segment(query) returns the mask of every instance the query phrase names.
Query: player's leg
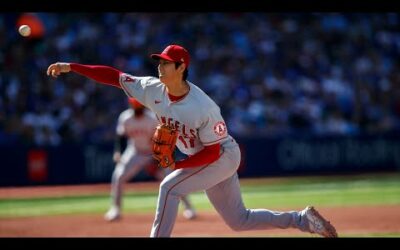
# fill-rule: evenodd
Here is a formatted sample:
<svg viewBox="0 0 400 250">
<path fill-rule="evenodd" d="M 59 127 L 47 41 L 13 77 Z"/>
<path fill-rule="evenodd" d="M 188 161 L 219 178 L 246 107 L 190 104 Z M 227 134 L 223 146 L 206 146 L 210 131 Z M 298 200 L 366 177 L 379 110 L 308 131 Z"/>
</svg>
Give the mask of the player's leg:
<svg viewBox="0 0 400 250">
<path fill-rule="evenodd" d="M 122 206 L 123 186 L 124 184 L 138 174 L 142 169 L 144 165 L 152 158 L 147 156 L 146 157 L 136 153 L 134 148 L 128 147 L 124 152 L 119 163 L 116 166 L 112 176 L 111 191 L 111 207 L 105 215 L 105 219 L 109 221 L 113 221 L 119 219 L 121 215 Z"/>
<path fill-rule="evenodd" d="M 283 229 L 288 228 L 296 228 L 305 232 L 315 233 L 325 237 L 337 237 L 336 229 L 311 206 L 299 211 L 289 211 L 285 212 L 277 211 L 273 211 L 265 209 L 246 209 L 242 201 L 238 177 L 236 173 L 233 176 L 206 191 L 207 195 L 214 206 L 226 223 L 228 225 L 235 231 L 256 230 L 279 228 Z"/>
<path fill-rule="evenodd" d="M 197 216 L 196 210 L 194 208 L 188 197 L 190 195 L 185 195 L 181 197 L 181 200 L 184 208 L 183 213 L 184 218 L 188 219 L 189 220 L 195 219 Z"/>
<path fill-rule="evenodd" d="M 307 231 L 307 224 L 305 219 L 301 216 L 301 212 L 295 211 L 283 212 L 273 211 L 265 209 L 246 209 L 242 200 L 238 175 L 235 173 L 234 175 L 206 191 L 207 196 L 215 208 L 230 228 L 236 231 L 253 230 L 259 230 L 277 228 L 298 228 L 303 231 Z"/>
<path fill-rule="evenodd" d="M 127 147 L 125 151 L 124 151 L 120 160 L 116 165 L 113 172 L 111 180 L 111 190 L 110 194 L 111 200 L 111 204 L 109 209 L 104 216 L 105 220 L 112 221 L 119 220 L 121 213 L 122 199 L 122 195 L 123 189 L 122 191 L 124 173 L 126 173 L 128 168 L 129 168 L 133 165 L 128 165 L 134 157 L 134 151 L 131 147 Z"/>
<path fill-rule="evenodd" d="M 208 189 L 233 175 L 236 171 L 237 167 L 233 164 L 237 162 L 235 156 L 223 153 L 217 161 L 208 166 L 183 169 L 176 170 L 164 178 L 160 185 L 159 195 L 156 214 L 150 237 L 170 237 L 177 215 L 180 198 L 190 193 Z M 227 161 L 232 164 L 226 165 L 221 165 L 217 162 L 224 162 Z"/>
<path fill-rule="evenodd" d="M 309 222 L 305 213 L 306 210 L 298 211 L 293 211 L 283 212 L 264 209 L 246 209 L 245 205 L 243 204 L 238 176 L 236 172 L 233 175 L 205 191 L 210 201 L 229 227 L 236 231 L 269 229 L 276 228 L 299 228 L 301 231 L 310 232 Z M 238 148 L 227 149 L 229 151 L 234 150 L 229 155 L 237 158 L 235 162 L 227 160 L 225 162 L 221 162 L 218 164 L 235 164 L 238 168 L 240 161 L 240 152 Z M 222 168 L 224 166 L 217 166 Z"/>
<path fill-rule="evenodd" d="M 187 195 L 180 197 L 183 205 L 183 217 L 189 220 L 195 219 L 197 216 L 197 214 Z M 159 170 L 158 172 L 157 179 L 161 181 L 169 174 L 173 171 L 172 170 L 168 168 L 167 168 Z"/>
</svg>

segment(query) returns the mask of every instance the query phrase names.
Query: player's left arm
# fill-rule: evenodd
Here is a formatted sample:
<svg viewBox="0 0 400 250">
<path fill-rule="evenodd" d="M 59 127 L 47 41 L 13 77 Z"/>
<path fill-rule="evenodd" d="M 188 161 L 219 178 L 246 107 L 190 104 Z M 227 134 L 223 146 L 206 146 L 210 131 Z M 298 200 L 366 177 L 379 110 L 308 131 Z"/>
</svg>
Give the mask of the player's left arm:
<svg viewBox="0 0 400 250">
<path fill-rule="evenodd" d="M 188 168 L 202 166 L 210 164 L 214 162 L 219 159 L 220 155 L 220 143 L 216 143 L 216 144 L 205 146 L 202 150 L 195 154 L 183 160 L 175 162 L 175 167 L 172 168 L 175 169 Z"/>
</svg>

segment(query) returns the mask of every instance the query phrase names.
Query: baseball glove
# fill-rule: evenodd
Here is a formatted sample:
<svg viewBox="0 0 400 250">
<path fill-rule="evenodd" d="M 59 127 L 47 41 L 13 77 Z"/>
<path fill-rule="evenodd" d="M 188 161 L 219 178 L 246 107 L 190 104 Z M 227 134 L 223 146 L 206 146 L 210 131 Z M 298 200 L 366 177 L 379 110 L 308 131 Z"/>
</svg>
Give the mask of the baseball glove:
<svg viewBox="0 0 400 250">
<path fill-rule="evenodd" d="M 159 124 L 156 128 L 155 132 L 152 139 L 153 141 L 153 158 L 157 161 L 159 166 L 163 168 L 166 168 L 172 165 L 175 161 L 174 153 L 177 139 L 179 133 L 170 126 L 163 124 Z"/>
</svg>

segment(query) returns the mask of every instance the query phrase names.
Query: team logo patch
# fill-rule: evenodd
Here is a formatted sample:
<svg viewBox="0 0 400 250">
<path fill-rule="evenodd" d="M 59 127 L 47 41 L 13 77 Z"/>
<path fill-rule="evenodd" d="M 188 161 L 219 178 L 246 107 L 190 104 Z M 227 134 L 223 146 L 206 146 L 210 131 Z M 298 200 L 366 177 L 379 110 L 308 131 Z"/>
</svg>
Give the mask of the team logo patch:
<svg viewBox="0 0 400 250">
<path fill-rule="evenodd" d="M 217 122 L 214 126 L 214 130 L 215 134 L 219 136 L 223 136 L 225 134 L 226 130 L 226 126 L 224 122 L 220 121 L 221 122 Z"/>
</svg>

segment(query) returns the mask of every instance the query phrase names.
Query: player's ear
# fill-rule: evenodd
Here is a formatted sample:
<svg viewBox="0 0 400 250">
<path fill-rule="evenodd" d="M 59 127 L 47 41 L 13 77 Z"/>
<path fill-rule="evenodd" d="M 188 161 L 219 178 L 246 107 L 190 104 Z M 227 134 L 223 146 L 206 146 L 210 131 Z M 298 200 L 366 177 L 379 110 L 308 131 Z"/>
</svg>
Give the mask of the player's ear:
<svg viewBox="0 0 400 250">
<path fill-rule="evenodd" d="M 180 72 L 184 73 L 182 72 L 184 72 L 186 68 L 186 64 L 185 63 L 181 63 L 179 67 L 180 68 Z"/>
</svg>

